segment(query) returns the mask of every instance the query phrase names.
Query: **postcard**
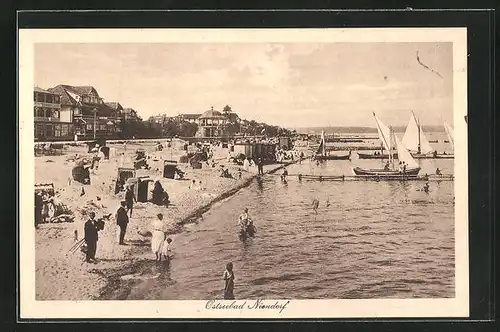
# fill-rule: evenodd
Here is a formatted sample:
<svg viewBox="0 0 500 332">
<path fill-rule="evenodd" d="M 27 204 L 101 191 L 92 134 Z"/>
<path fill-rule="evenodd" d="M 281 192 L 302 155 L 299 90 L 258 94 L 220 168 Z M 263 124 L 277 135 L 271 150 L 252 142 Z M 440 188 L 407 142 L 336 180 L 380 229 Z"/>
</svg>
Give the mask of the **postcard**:
<svg viewBox="0 0 500 332">
<path fill-rule="evenodd" d="M 465 28 L 350 28 L 342 29 L 19 29 L 19 130 L 20 182 L 19 264 L 20 318 L 115 319 L 208 318 L 247 319 L 468 317 L 469 311 L 467 123 L 467 41 Z"/>
</svg>

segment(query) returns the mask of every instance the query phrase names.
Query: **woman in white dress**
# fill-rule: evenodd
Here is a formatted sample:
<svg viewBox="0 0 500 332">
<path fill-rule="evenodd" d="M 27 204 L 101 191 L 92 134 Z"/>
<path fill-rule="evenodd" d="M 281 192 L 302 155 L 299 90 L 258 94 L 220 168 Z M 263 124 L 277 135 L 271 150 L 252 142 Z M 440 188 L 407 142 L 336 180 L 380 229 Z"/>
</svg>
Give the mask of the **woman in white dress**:
<svg viewBox="0 0 500 332">
<path fill-rule="evenodd" d="M 249 171 L 250 163 L 249 158 L 245 158 L 245 159 L 243 163 L 243 169 L 247 172 Z"/>
<path fill-rule="evenodd" d="M 165 241 L 164 228 L 163 216 L 160 212 L 157 216 L 157 220 L 153 221 L 152 226 L 152 230 L 151 249 L 154 254 L 155 252 L 156 260 L 160 262 L 163 247 L 164 239 Z"/>
</svg>

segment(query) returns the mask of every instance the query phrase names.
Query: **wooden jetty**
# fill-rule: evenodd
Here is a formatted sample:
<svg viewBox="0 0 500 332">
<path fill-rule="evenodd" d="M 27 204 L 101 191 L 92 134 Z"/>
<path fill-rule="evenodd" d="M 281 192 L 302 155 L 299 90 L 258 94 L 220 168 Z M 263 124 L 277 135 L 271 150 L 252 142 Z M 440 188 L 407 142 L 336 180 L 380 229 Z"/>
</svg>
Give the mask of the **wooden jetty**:
<svg viewBox="0 0 500 332">
<path fill-rule="evenodd" d="M 366 175 L 320 175 L 298 174 L 289 174 L 286 179 L 294 178 L 299 180 L 316 181 L 454 181 L 454 175 L 450 174 L 436 175 L 417 175 L 413 176 L 405 175 L 380 175 L 376 176 Z"/>
</svg>

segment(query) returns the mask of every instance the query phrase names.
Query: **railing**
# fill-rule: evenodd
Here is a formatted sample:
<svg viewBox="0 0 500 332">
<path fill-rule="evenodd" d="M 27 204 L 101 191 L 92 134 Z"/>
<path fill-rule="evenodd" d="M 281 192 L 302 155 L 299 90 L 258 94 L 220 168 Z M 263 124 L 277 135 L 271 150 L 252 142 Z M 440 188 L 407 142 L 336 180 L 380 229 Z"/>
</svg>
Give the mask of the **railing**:
<svg viewBox="0 0 500 332">
<path fill-rule="evenodd" d="M 59 118 L 51 117 L 36 117 L 35 115 L 34 120 L 36 122 L 60 122 L 60 120 Z"/>
<path fill-rule="evenodd" d="M 60 109 L 61 108 L 61 104 L 59 103 L 53 103 L 41 102 L 35 101 L 34 104 L 34 106 L 39 107 L 47 108 L 51 108 Z"/>
</svg>

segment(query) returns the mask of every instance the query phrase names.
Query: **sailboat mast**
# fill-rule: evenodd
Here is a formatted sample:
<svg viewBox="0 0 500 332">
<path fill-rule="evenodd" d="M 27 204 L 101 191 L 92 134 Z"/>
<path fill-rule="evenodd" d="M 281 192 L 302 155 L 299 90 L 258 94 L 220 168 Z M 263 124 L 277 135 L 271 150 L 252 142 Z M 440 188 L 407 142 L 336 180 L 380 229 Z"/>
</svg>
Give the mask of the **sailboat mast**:
<svg viewBox="0 0 500 332">
<path fill-rule="evenodd" d="M 394 167 L 394 163 L 392 151 L 392 140 L 393 130 L 391 125 L 390 129 L 389 146 L 389 162 L 391 165 L 393 169 Z"/>
<path fill-rule="evenodd" d="M 421 154 L 421 129 L 419 119 L 417 119 L 413 111 L 412 110 L 412 114 L 415 120 L 416 120 L 418 131 L 418 142 L 417 153 L 420 154 Z"/>
</svg>

